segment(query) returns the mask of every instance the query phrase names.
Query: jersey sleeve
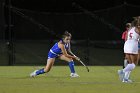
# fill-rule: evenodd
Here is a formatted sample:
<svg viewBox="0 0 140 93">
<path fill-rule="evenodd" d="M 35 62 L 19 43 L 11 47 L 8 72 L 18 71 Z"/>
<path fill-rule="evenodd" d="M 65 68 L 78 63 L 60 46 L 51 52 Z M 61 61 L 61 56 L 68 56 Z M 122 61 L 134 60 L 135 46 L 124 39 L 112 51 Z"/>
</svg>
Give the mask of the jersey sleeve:
<svg viewBox="0 0 140 93">
<path fill-rule="evenodd" d="M 122 33 L 122 40 L 126 40 L 127 31 L 126 31 Z"/>
</svg>

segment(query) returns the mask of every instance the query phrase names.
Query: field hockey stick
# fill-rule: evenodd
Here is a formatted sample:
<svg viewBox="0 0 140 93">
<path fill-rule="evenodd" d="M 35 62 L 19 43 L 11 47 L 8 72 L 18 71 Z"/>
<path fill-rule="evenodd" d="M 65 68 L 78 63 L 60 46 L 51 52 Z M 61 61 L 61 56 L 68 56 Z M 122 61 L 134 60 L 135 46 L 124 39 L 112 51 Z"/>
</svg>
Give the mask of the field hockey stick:
<svg viewBox="0 0 140 93">
<path fill-rule="evenodd" d="M 85 68 L 86 66 L 86 68 L 89 73 L 89 68 L 80 60 L 79 61 Z"/>
</svg>

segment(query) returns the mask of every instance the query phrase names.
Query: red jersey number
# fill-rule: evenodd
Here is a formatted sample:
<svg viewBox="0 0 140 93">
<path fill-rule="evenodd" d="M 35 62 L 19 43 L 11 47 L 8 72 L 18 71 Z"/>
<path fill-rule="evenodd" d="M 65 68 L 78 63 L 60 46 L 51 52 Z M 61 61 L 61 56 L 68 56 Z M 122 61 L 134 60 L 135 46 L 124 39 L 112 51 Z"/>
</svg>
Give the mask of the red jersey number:
<svg viewBox="0 0 140 93">
<path fill-rule="evenodd" d="M 130 33 L 129 36 L 132 40 L 132 34 L 134 33 Z"/>
</svg>

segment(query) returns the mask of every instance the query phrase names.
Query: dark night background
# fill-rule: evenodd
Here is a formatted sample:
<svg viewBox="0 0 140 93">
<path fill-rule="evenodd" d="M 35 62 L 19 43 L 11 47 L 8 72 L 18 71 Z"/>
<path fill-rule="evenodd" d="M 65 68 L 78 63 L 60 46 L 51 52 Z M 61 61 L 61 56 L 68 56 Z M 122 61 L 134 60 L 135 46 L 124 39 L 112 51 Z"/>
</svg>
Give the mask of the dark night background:
<svg viewBox="0 0 140 93">
<path fill-rule="evenodd" d="M 121 34 L 125 29 L 125 24 L 132 21 L 132 17 L 139 15 L 138 11 L 140 7 L 138 5 L 140 4 L 139 1 L 129 0 L 131 1 L 123 0 L 108 0 L 104 1 L 98 0 L 11 0 L 11 6 L 14 8 L 11 8 L 11 13 L 12 17 L 11 19 L 11 23 L 13 26 L 12 31 L 13 29 L 13 38 L 16 39 L 45 39 L 54 38 L 58 37 L 55 35 L 60 35 L 66 30 L 67 30 L 73 34 L 73 38 L 76 39 L 85 39 L 89 38 L 92 40 L 120 40 L 121 38 Z M 9 14 L 5 13 L 6 25 L 8 22 L 8 15 Z M 7 2 L 9 0 L 2 0 L 3 2 Z M 37 22 L 36 23 L 31 20 L 32 19 Z M 40 26 L 40 28 L 39 23 L 45 27 Z M 43 28 L 47 27 L 47 30 Z"/>
<path fill-rule="evenodd" d="M 139 0 L 104 0 L 106 1 L 98 0 L 10 0 L 12 1 L 12 5 L 17 7 L 19 8 L 33 10 L 37 11 L 52 12 L 59 12 L 63 13 L 66 12 L 64 13 L 69 12 L 69 13 L 73 12 L 71 13 L 76 12 L 80 12 L 79 9 L 74 8 L 74 7 L 71 5 L 75 2 L 79 4 L 85 8 L 91 11 L 95 11 L 97 10 L 104 9 L 112 7 L 126 3 L 135 5 L 139 5 L 140 4 Z"/>
<path fill-rule="evenodd" d="M 84 61 L 89 65 L 121 65 L 123 60 L 123 42 L 121 39 L 121 35 L 125 28 L 125 24 L 132 21 L 134 16 L 139 16 L 140 4 L 139 0 L 79 0 L 0 0 L 0 55 L 1 65 L 25 64 L 41 64 L 46 63 L 46 56 L 50 48 L 56 41 L 60 39 L 60 37 L 64 31 L 68 31 L 72 33 L 72 45 L 73 45 L 72 49 Z M 114 60 L 113 64 L 110 58 Z"/>
</svg>

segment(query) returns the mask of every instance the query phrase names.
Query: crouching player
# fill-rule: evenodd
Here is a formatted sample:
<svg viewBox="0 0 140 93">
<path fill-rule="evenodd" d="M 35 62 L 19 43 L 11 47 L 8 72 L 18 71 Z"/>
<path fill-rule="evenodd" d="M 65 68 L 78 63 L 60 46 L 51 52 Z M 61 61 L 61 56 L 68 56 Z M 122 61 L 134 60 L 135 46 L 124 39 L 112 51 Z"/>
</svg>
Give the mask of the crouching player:
<svg viewBox="0 0 140 93">
<path fill-rule="evenodd" d="M 79 76 L 75 71 L 74 67 L 74 63 L 73 59 L 80 60 L 80 59 L 71 52 L 70 44 L 71 38 L 72 37 L 70 33 L 66 31 L 62 36 L 62 38 L 59 42 L 55 43 L 55 44 L 50 50 L 48 54 L 48 57 L 46 67 L 38 70 L 36 70 L 29 75 L 32 77 L 34 77 L 41 74 L 49 72 L 52 67 L 54 63 L 56 58 L 59 58 L 60 59 L 68 62 L 69 66 L 71 72 L 70 77 L 79 77 Z M 71 54 L 68 54 L 69 53 Z"/>
</svg>

